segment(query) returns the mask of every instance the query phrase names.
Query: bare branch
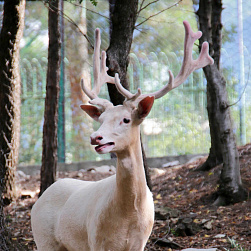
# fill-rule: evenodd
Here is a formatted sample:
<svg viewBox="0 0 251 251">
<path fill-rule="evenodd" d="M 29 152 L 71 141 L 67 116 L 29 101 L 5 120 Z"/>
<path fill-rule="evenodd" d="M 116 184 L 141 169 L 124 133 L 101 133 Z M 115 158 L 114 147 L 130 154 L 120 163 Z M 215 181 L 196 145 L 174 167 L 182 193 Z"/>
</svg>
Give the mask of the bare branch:
<svg viewBox="0 0 251 251">
<path fill-rule="evenodd" d="M 244 87 L 240 96 L 238 100 L 232 104 L 228 105 L 227 108 L 235 105 L 238 103 L 239 103 L 243 96 L 246 90 L 247 84 L 248 86 L 250 71 L 250 63 L 249 66 L 248 77 Z"/>
<path fill-rule="evenodd" d="M 140 8 L 138 12 L 138 14 L 143 10 L 145 9 L 152 4 L 153 4 L 159 1 L 160 0 L 154 0 L 154 1 L 147 4 L 143 7 L 142 8 L 144 1 L 145 0 L 143 0 L 141 4 Z"/>
<path fill-rule="evenodd" d="M 84 36 L 90 45 L 93 50 L 94 48 L 94 47 L 91 42 L 87 35 L 83 32 L 80 28 L 69 16 L 64 13 L 65 12 L 60 11 L 65 19 L 76 27 L 80 33 Z"/>
<path fill-rule="evenodd" d="M 144 23 L 150 19 L 162 13 L 167 10 L 172 8 L 177 5 L 181 2 L 183 1 L 181 0 L 179 0 L 179 1 L 170 6 L 169 6 L 166 8 L 152 15 L 147 18 L 142 17 L 145 19 L 145 20 L 136 25 L 135 28 L 136 28 Z M 153 1 L 152 3 L 154 3 Z"/>
<path fill-rule="evenodd" d="M 142 0 L 142 1 L 140 5 L 138 13 L 140 12 L 143 5 L 145 1 L 146 0 Z"/>
<path fill-rule="evenodd" d="M 86 10 L 98 15 L 107 19 L 110 20 L 109 17 L 106 16 L 99 13 L 88 8 L 82 6 L 82 5 L 71 2 L 70 1 L 71 4 L 77 7 L 79 7 L 85 9 L 86 9 Z"/>
<path fill-rule="evenodd" d="M 82 6 L 78 4 L 70 2 L 71 4 L 77 7 L 85 9 L 88 11 L 100 16 L 110 21 L 110 18 L 97 12 L 90 9 Z M 136 27 L 134 28 L 139 31 L 141 31 Z M 91 44 L 92 49 L 94 49 L 94 48 Z M 80 32 L 84 35 L 81 30 Z M 143 0 L 142 3 L 145 1 L 146 0 Z M 78 29 L 80 28 L 78 27 L 77 27 Z"/>
<path fill-rule="evenodd" d="M 57 9 L 62 17 L 66 19 L 69 23 L 73 24 L 77 29 L 86 39 L 90 45 L 93 50 L 94 48 L 94 47 L 91 42 L 87 35 L 83 32 L 74 20 L 71 18 L 61 10 L 60 10 L 54 6 L 52 7 L 56 9 Z M 47 7 L 46 2 L 44 2 L 45 7 L 46 7 L 50 10 L 54 12 L 56 10 L 54 10 L 48 6 Z"/>
</svg>

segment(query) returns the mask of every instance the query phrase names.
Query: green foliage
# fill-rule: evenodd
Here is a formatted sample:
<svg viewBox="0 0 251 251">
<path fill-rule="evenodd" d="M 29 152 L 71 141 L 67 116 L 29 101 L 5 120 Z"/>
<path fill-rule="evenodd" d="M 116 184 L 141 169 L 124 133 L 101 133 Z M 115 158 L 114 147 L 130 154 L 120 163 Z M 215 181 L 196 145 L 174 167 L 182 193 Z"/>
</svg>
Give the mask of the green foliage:
<svg viewBox="0 0 251 251">
<path fill-rule="evenodd" d="M 98 2 L 99 1 L 94 0 L 90 0 L 91 3 L 95 6 L 97 6 Z M 83 0 L 76 0 L 80 3 L 78 4 L 82 4 Z M 85 1 L 86 0 L 84 0 L 84 1 Z M 70 0 L 70 2 L 71 2 L 71 1 Z"/>
<path fill-rule="evenodd" d="M 43 57 L 47 57 L 48 45 L 48 10 L 45 6 L 42 1 L 37 1 L 33 2 L 26 2 L 25 19 L 25 25 L 24 32 L 21 44 L 20 58 L 26 58 L 30 60 L 33 58 L 37 58 L 38 59 Z"/>
<path fill-rule="evenodd" d="M 99 1 L 91 0 L 89 1 L 95 6 L 97 6 L 98 2 Z M 81 0 L 81 2 L 82 2 L 82 1 Z"/>
</svg>

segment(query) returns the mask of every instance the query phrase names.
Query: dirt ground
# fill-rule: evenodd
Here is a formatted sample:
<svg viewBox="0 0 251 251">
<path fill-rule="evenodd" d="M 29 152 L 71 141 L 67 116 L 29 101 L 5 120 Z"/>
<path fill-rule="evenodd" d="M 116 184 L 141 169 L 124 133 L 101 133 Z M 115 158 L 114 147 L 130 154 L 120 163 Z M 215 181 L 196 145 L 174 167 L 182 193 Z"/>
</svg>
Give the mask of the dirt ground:
<svg viewBox="0 0 251 251">
<path fill-rule="evenodd" d="M 229 206 L 220 207 L 216 207 L 212 205 L 215 199 L 215 194 L 218 186 L 217 182 L 219 177 L 222 166 L 219 166 L 208 172 L 193 172 L 195 168 L 205 161 L 205 157 L 194 162 L 172 167 L 154 169 L 151 174 L 153 185 L 153 191 L 156 213 L 155 222 L 152 233 L 146 246 L 145 250 L 180 250 L 186 248 L 217 248 L 220 250 L 238 250 L 231 247 L 230 240 L 244 250 L 251 250 L 251 198 L 244 202 Z M 24 250 L 36 250 L 31 231 L 30 222 L 30 211 L 32 206 L 36 200 L 39 189 L 39 177 L 19 176 L 18 180 L 18 184 L 20 196 L 17 201 L 4 208 L 7 223 L 12 235 L 13 241 L 18 243 L 25 247 Z M 241 168 L 242 180 L 245 187 L 250 193 L 251 189 L 251 144 L 239 148 Z M 107 177 L 112 174 L 87 171 L 78 171 L 80 172 L 62 173 L 58 174 L 59 178 L 67 177 L 71 177 L 84 180 L 98 180 Z"/>
</svg>

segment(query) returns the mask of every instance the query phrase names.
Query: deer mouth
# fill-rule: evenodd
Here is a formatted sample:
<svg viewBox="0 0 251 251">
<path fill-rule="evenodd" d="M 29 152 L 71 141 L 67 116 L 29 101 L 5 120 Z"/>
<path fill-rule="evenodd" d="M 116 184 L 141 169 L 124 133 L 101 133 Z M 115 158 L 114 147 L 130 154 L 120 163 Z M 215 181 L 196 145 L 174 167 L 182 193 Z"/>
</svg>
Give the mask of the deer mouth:
<svg viewBox="0 0 251 251">
<path fill-rule="evenodd" d="M 114 148 L 115 144 L 114 142 L 107 142 L 109 143 L 99 145 L 95 147 L 96 152 L 99 153 L 107 153 L 109 152 Z"/>
</svg>

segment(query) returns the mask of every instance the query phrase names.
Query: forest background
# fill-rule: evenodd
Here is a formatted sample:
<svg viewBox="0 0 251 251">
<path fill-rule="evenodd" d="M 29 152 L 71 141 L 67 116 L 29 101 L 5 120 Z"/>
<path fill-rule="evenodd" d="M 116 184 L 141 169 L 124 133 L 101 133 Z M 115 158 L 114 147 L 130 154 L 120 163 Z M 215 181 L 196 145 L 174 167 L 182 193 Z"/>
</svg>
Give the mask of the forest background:
<svg viewBox="0 0 251 251">
<path fill-rule="evenodd" d="M 241 183 L 238 157 L 235 150 L 235 140 L 225 145 L 233 138 L 231 123 L 226 124 L 230 107 L 235 121 L 235 131 L 240 146 L 250 141 L 249 130 L 249 122 L 250 102 L 246 97 L 250 88 L 249 81 L 249 69 L 248 38 L 241 39 L 246 28 L 240 26 L 249 23 L 249 14 L 243 14 L 248 8 L 241 11 L 237 8 L 232 8 L 227 5 L 222 8 L 230 11 L 227 16 L 229 23 L 224 23 L 223 41 L 224 45 L 221 72 L 227 82 L 230 105 L 226 106 L 226 92 L 218 97 L 222 98 L 219 102 L 208 95 L 217 92 L 221 84 L 225 88 L 225 81 L 214 64 L 214 68 L 203 69 L 208 78 L 208 71 L 217 70 L 217 79 L 209 82 L 205 91 L 206 82 L 201 71 L 194 73 L 182 87 L 177 90 L 175 94 L 168 95 L 164 102 L 156 102 L 157 107 L 143 125 L 144 144 L 148 156 L 158 156 L 174 154 L 208 152 L 210 145 L 208 120 L 205 110 L 206 106 L 213 108 L 212 103 L 220 103 L 220 112 L 213 110 L 217 117 L 213 119 L 214 124 L 221 125 L 220 118 L 227 127 L 211 129 L 213 116 L 209 116 L 211 137 L 213 132 L 220 132 L 220 148 L 216 149 L 219 141 L 212 141 L 212 150 L 215 143 L 216 151 L 210 151 L 210 156 L 221 148 L 222 154 L 217 161 L 224 164 L 220 177 L 219 195 L 213 205 L 220 205 L 246 199 L 247 195 Z M 79 110 L 79 104 L 87 101 L 81 92 L 79 83 L 81 77 L 91 84 L 93 31 L 97 26 L 101 27 L 104 42 L 103 49 L 107 50 L 108 42 L 109 27 L 107 2 L 103 1 L 90 3 L 82 1 L 81 7 L 75 1 L 65 5 L 64 17 L 70 22 L 64 26 L 65 45 L 62 51 L 65 55 L 65 75 L 61 74 L 61 79 L 65 79 L 64 86 L 59 88 L 65 94 L 60 96 L 60 100 L 66 100 L 59 105 L 58 147 L 59 161 L 71 162 L 94 158 L 98 160 L 89 146 L 89 135 L 97 127 Z M 171 68 L 175 75 L 180 67 L 183 52 L 181 42 L 184 32 L 182 28 L 182 22 L 185 18 L 192 24 L 193 30 L 197 29 L 196 20 L 194 14 L 198 7 L 197 3 L 189 1 L 166 2 L 162 1 L 156 1 L 150 2 L 142 0 L 148 8 L 142 8 L 137 20 L 134 36 L 134 44 L 131 51 L 128 73 L 131 91 L 140 86 L 144 92 L 153 91 L 168 81 L 167 72 Z M 42 131 L 42 125 L 45 124 L 44 128 L 53 127 L 53 122 L 57 116 L 48 116 L 46 112 L 57 102 L 57 97 L 50 98 L 49 91 L 53 84 L 58 82 L 47 77 L 54 75 L 58 78 L 59 74 L 50 74 L 56 63 L 52 63 L 52 56 L 58 56 L 58 50 L 52 50 L 52 45 L 57 31 L 51 32 L 54 24 L 58 24 L 57 20 L 49 21 L 49 34 L 54 34 L 54 38 L 50 36 L 48 63 L 47 67 L 47 26 L 43 29 L 42 17 L 47 16 L 48 6 L 45 1 L 42 5 L 29 5 L 25 13 L 34 15 L 26 25 L 25 35 L 22 41 L 21 64 L 22 86 L 21 138 L 20 163 L 25 164 L 40 163 L 41 159 Z M 200 7 L 198 13 L 200 25 L 210 44 L 214 44 L 218 39 L 214 36 L 212 40 L 208 34 L 211 29 L 203 26 L 203 22 L 210 13 L 209 1 L 200 1 Z M 19 122 L 14 120 L 6 101 L 1 103 L 3 108 L 1 112 L 2 118 L 5 110 L 10 118 L 10 126 L 7 119 L 3 119 L 2 127 L 7 126 L 7 131 L 12 129 L 11 125 L 19 128 Z M 9 161 L 16 159 L 7 153 L 2 155 L 2 162 L 7 163 L 6 181 L 13 181 L 13 167 Z M 44 166 L 50 167 L 50 175 L 56 172 L 55 163 L 44 165 L 46 158 L 44 151 L 45 141 L 43 141 L 43 163 L 41 169 L 41 175 L 45 170 Z M 8 87 L 9 83 L 1 82 L 5 90 L 0 92 L 6 96 L 11 106 L 14 102 Z M 1 130 L 3 136 L 1 142 L 12 146 L 6 138 L 5 130 Z M 4 69 L 2 79 L 8 81 L 18 78 L 6 77 L 6 69 Z M 12 33 L 2 27 L 3 39 Z M 47 134 L 47 139 L 57 143 L 56 137 Z M 7 7 L 4 12 L 4 20 L 9 21 Z M 2 56 L 2 65 L 8 67 L 6 57 Z M 6 204 L 12 200 L 6 196 L 2 199 Z M 41 184 L 46 184 L 54 182 L 41 179 Z M 194 54 L 197 54 L 198 42 L 194 45 Z M 45 104 L 46 109 L 44 119 L 43 115 L 45 93 L 46 99 Z M 8 47 L 1 52 L 13 52 Z M 20 147 L 14 144 L 11 150 L 16 150 Z M 7 183 L 7 188 L 13 188 L 12 183 Z M 206 102 L 205 92 L 207 92 L 208 106 Z M 165 12 L 170 14 L 160 18 Z M 232 20 L 239 21 L 238 26 Z M 2 25 L 8 29 L 11 25 Z M 241 193 L 235 193 L 237 187 Z M 20 118 L 19 113 L 13 117 Z M 3 218 L 0 209 L 1 223 Z M 54 12 L 50 10 L 49 17 Z M 18 63 L 13 69 L 18 69 Z M 57 154 L 51 154 L 54 159 Z M 221 24 L 219 19 L 216 24 Z M 216 26 L 216 31 L 221 25 Z M 215 15 L 216 19 L 221 15 Z M 60 90 L 56 85 L 56 91 Z M 48 120 L 52 123 L 48 126 Z M 213 49 L 218 52 L 214 45 Z M 216 88 L 212 89 L 214 83 Z"/>
<path fill-rule="evenodd" d="M 98 1 L 96 6 L 89 1 L 83 1 L 81 5 L 74 2 L 70 3 L 65 2 L 64 52 L 65 56 L 64 106 L 65 118 L 59 117 L 59 131 L 63 125 L 65 133 L 59 147 L 63 148 L 63 153 L 59 150 L 59 161 L 73 162 L 88 160 L 99 160 L 110 156 L 96 155 L 89 143 L 89 135 L 98 126 L 81 112 L 79 105 L 86 101 L 79 87 L 80 78 L 83 76 L 91 82 L 94 31 L 97 26 L 101 29 L 102 41 L 102 49 L 106 50 L 109 44 L 109 10 L 108 1 Z M 175 76 L 180 68 L 183 52 L 182 43 L 184 36 L 182 21 L 187 20 L 191 23 L 193 30 L 197 30 L 197 23 L 194 11 L 198 7 L 195 2 L 184 0 L 178 1 L 160 1 L 144 10 L 138 19 L 131 50 L 128 74 L 131 90 L 133 91 L 140 87 L 146 92 L 150 92 L 160 88 L 168 79 L 168 70 L 171 69 Z M 202 70 L 198 70 L 190 76 L 186 83 L 160 101 L 157 100 L 153 110 L 142 126 L 143 139 L 147 157 L 156 157 L 170 155 L 200 153 L 207 153 L 210 147 L 210 137 L 206 105 L 206 84 Z M 42 135 L 46 78 L 48 43 L 48 10 L 42 2 L 27 2 L 26 6 L 24 35 L 21 44 L 21 70 L 22 84 L 21 137 L 19 157 L 19 164 L 41 164 L 42 144 Z M 238 144 L 242 145 L 251 140 L 251 121 L 247 118 L 251 116 L 251 101 L 246 98 L 251 91 L 250 82 L 250 63 L 251 41 L 248 37 L 251 21 L 251 17 L 247 2 L 243 2 L 243 44 L 244 52 L 243 57 L 239 54 L 240 30 L 238 23 L 238 10 L 237 1 L 223 1 L 224 10 L 222 14 L 223 28 L 222 71 L 227 83 L 230 105 L 242 98 L 231 109 Z M 167 9 L 155 17 L 151 14 Z M 79 29 L 83 32 L 87 32 L 88 42 Z M 107 98 L 108 93 L 104 87 L 103 96 Z M 198 54 L 198 50 L 195 45 L 194 53 Z M 241 75 L 245 78 L 239 81 Z M 152 18 L 146 20 L 147 16 Z"/>
</svg>

